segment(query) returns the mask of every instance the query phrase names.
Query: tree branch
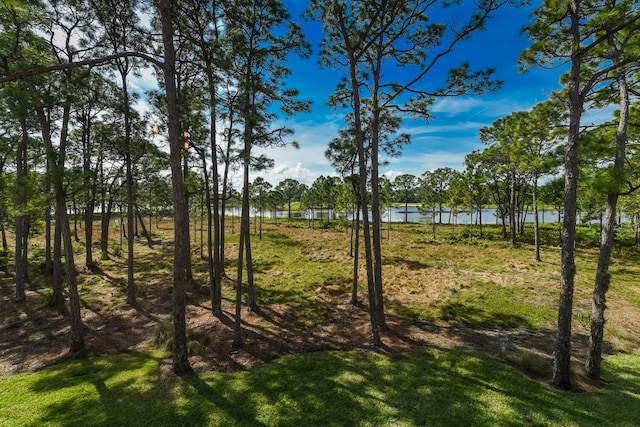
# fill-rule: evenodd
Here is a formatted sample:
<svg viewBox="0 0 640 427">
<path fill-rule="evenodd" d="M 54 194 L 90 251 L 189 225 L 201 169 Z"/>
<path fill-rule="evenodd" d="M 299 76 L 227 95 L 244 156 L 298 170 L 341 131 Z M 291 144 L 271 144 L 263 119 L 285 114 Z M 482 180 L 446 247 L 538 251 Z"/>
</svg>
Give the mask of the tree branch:
<svg viewBox="0 0 640 427">
<path fill-rule="evenodd" d="M 163 62 L 146 53 L 138 52 L 123 52 L 105 56 L 81 61 L 55 64 L 50 66 L 39 68 L 29 69 L 16 73 L 0 77 L 0 84 L 21 80 L 30 77 L 56 71 L 61 71 L 78 68 L 86 66 L 92 67 L 105 65 L 116 59 L 131 57 L 136 57 L 149 62 L 161 68 L 163 67 Z"/>
</svg>

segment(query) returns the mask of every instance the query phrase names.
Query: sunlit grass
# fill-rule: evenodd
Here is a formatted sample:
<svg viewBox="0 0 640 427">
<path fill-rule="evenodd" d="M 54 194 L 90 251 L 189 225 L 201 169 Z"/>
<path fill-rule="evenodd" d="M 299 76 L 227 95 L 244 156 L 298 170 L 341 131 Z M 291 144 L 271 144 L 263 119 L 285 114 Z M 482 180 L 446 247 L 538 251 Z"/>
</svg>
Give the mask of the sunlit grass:
<svg viewBox="0 0 640 427">
<path fill-rule="evenodd" d="M 52 425 L 76 426 L 149 425 L 161 426 L 330 425 L 393 426 L 442 425 L 465 425 L 634 426 L 640 418 L 640 376 L 636 368 L 640 360 L 639 353 L 606 358 L 604 367 L 609 386 L 587 393 L 562 392 L 532 379 L 494 357 L 472 351 L 427 349 L 399 354 L 388 355 L 360 352 L 326 352 L 289 356 L 238 374 L 210 372 L 182 378 L 161 376 L 160 369 L 165 354 L 158 352 L 132 353 L 63 363 L 37 372 L 0 378 L 0 424 L 7 427 Z"/>
</svg>

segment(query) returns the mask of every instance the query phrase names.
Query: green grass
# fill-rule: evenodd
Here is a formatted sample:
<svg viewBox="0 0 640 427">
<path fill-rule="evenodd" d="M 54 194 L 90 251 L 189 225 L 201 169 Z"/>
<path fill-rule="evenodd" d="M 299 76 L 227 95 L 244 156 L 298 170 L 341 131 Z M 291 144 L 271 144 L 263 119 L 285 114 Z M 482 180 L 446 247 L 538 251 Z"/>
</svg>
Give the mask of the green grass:
<svg viewBox="0 0 640 427">
<path fill-rule="evenodd" d="M 562 392 L 532 379 L 494 357 L 473 351 L 428 349 L 389 355 L 360 352 L 325 352 L 286 357 L 241 373 L 222 373 L 210 372 L 182 378 L 160 376 L 160 367 L 165 355 L 160 352 L 139 352 L 63 363 L 37 372 L 0 378 L 0 425 L 5 426 L 217 426 L 343 426 L 416 426 L 420 425 L 527 426 L 535 425 L 564 426 L 633 426 L 640 418 L 640 353 L 608 357 L 604 365 L 605 375 L 610 381 L 608 387 L 589 393 Z"/>
</svg>

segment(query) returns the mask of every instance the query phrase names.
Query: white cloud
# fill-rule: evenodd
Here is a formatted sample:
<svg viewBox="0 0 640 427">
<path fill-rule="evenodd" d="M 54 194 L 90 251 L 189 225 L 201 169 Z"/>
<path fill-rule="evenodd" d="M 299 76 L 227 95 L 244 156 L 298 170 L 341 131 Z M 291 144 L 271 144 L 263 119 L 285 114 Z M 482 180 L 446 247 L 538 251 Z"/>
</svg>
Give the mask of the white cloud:
<svg viewBox="0 0 640 427">
<path fill-rule="evenodd" d="M 467 97 L 453 97 L 445 98 L 437 102 L 433 105 L 432 110 L 436 116 L 435 120 L 437 121 L 439 116 L 445 116 L 451 118 L 461 116 L 461 120 L 467 121 L 475 117 L 494 118 L 505 116 L 515 111 L 530 109 L 532 105 L 530 102 L 525 103 L 513 98 L 498 98 L 494 96 L 484 95 L 485 96 Z"/>
<path fill-rule="evenodd" d="M 322 125 L 309 121 L 304 121 L 286 124 L 295 130 L 295 134 L 289 139 L 298 141 L 300 148 L 296 149 L 290 146 L 282 148 L 255 148 L 255 154 L 264 154 L 275 161 L 274 168 L 260 172 L 255 172 L 253 176 L 261 176 L 274 185 L 287 178 L 293 178 L 307 185 L 311 185 L 319 175 L 337 175 L 324 154 L 330 141 L 337 136 L 339 128 L 339 121 L 334 118 L 326 118 Z"/>
<path fill-rule="evenodd" d="M 413 126 L 403 127 L 399 132 L 407 133 L 415 137 L 419 137 L 420 135 L 437 134 L 445 133 L 446 134 L 453 132 L 459 133 L 464 131 L 477 132 L 481 127 L 486 126 L 486 122 L 472 121 L 462 121 L 456 122 L 448 121 L 447 124 L 439 124 L 436 119 L 432 124 L 428 124 L 420 126 Z"/>
<path fill-rule="evenodd" d="M 394 177 L 401 174 L 408 173 L 419 176 L 426 171 L 433 170 L 440 167 L 450 167 L 459 170 L 463 169 L 464 159 L 467 153 L 466 152 L 434 151 L 432 152 L 426 152 L 415 155 L 394 159 L 389 163 L 390 170 L 384 172 L 385 174 L 392 174 Z"/>
<path fill-rule="evenodd" d="M 128 80 L 132 90 L 138 92 L 144 92 L 158 89 L 158 77 L 152 67 L 146 67 L 138 69 L 140 76 L 134 76 L 132 73 L 129 77 Z"/>
</svg>

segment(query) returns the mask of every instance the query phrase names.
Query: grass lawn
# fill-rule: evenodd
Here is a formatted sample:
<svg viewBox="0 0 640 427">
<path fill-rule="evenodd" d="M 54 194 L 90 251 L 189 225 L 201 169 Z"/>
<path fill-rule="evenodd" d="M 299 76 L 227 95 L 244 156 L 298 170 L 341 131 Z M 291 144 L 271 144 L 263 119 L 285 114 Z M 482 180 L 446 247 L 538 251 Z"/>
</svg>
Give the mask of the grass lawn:
<svg viewBox="0 0 640 427">
<path fill-rule="evenodd" d="M 417 426 L 421 425 L 510 426 L 637 426 L 640 419 L 640 354 L 618 355 L 608 358 L 604 366 L 609 385 L 597 391 L 586 393 L 561 392 L 532 379 L 496 358 L 474 351 L 427 349 L 389 355 L 382 355 L 369 352 L 323 352 L 285 357 L 240 373 L 209 372 L 182 378 L 161 376 L 159 368 L 165 355 L 160 352 L 138 352 L 63 363 L 35 373 L 26 373 L 0 378 L 0 426 L 178 426 L 182 425 L 203 426 L 343 426 Z"/>
</svg>

